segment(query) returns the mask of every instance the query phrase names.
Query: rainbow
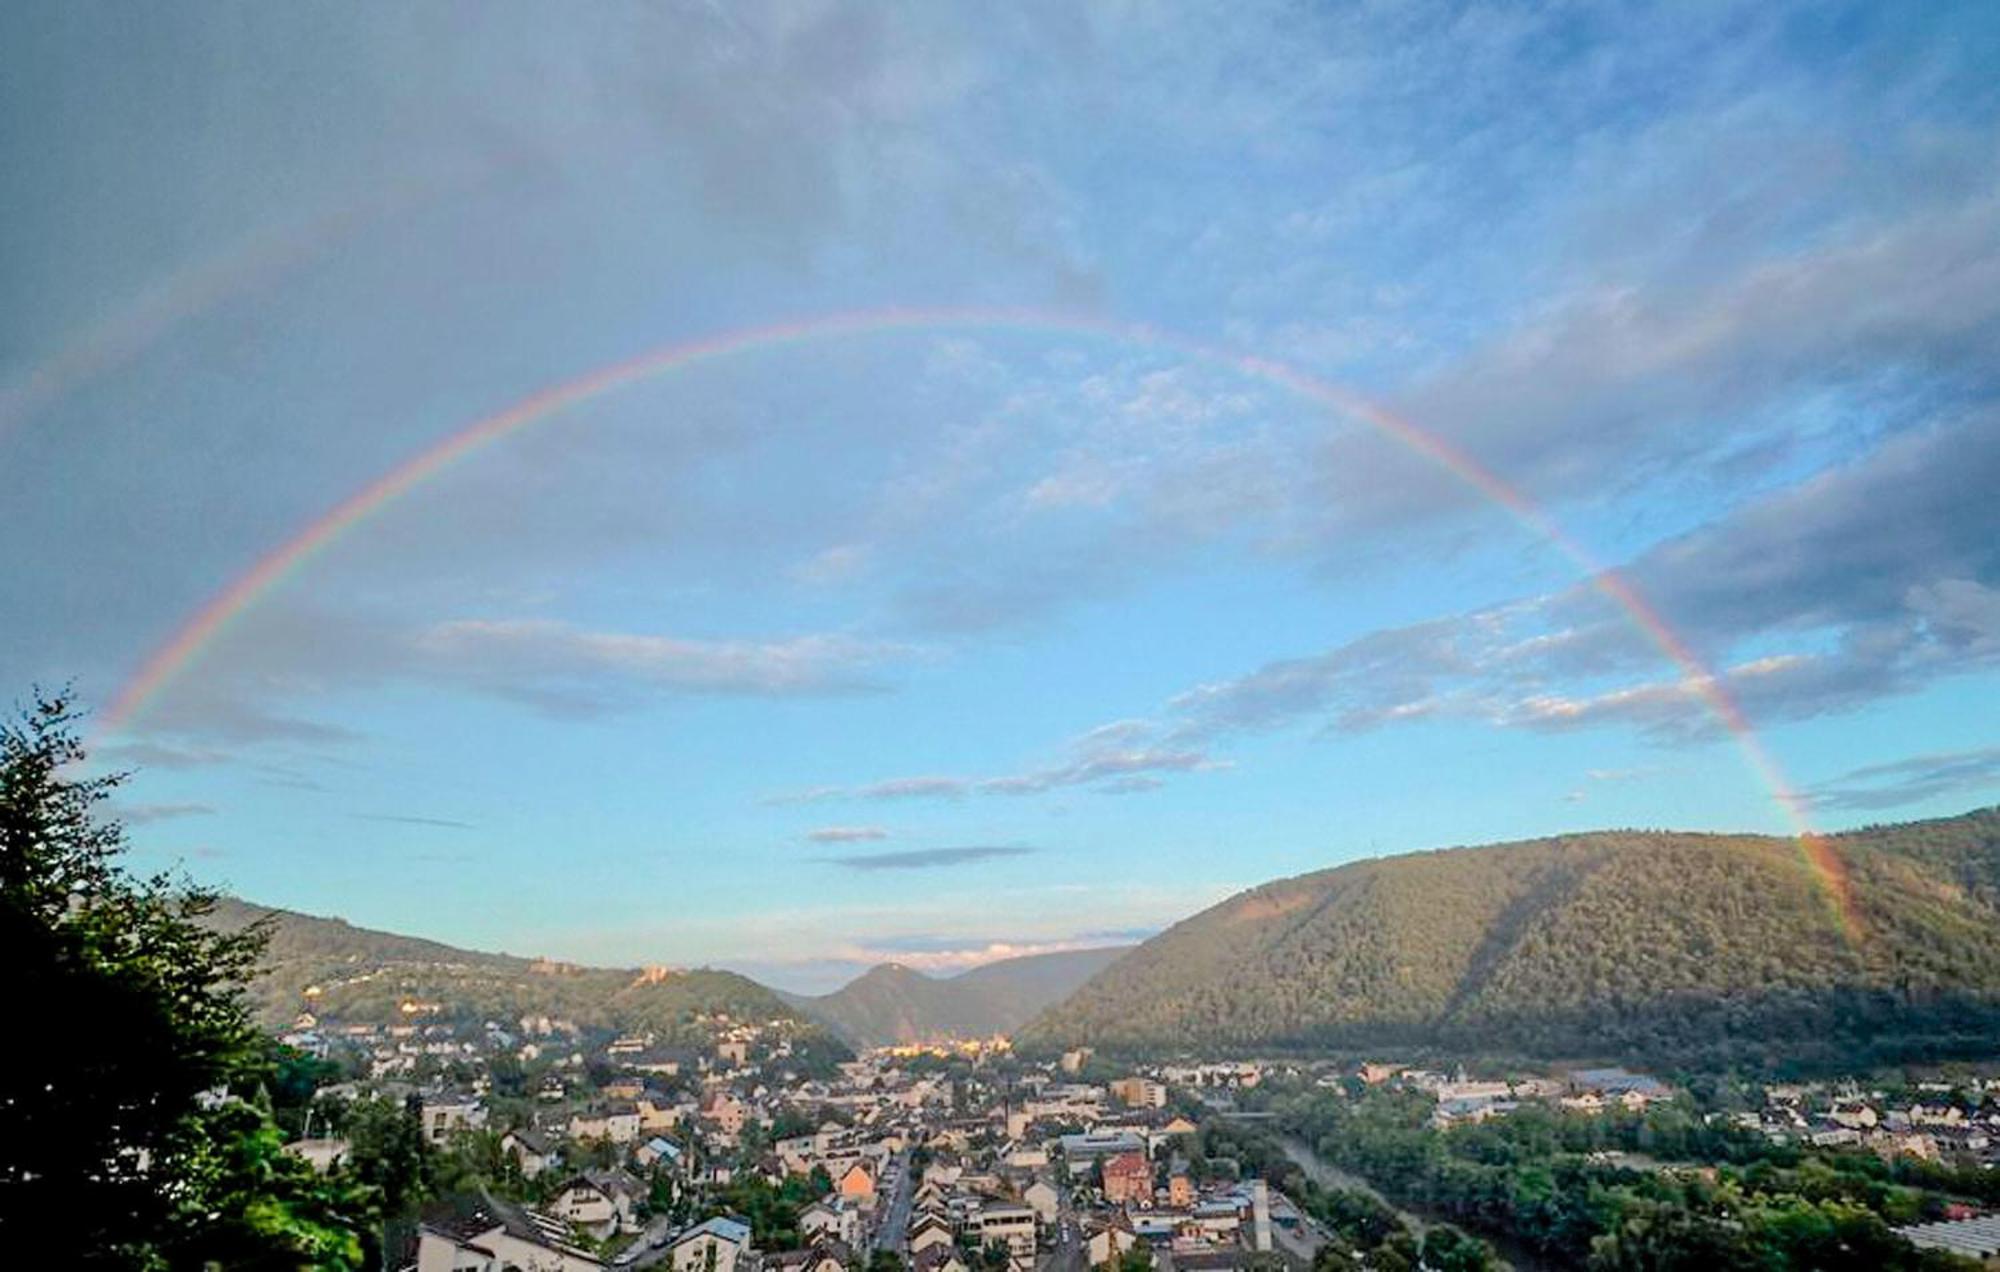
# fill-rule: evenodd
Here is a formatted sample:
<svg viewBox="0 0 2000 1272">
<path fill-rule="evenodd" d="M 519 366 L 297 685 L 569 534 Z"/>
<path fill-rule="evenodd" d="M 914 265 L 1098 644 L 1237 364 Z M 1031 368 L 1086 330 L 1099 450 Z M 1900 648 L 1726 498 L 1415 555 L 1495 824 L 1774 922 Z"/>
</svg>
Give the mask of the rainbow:
<svg viewBox="0 0 2000 1272">
<path fill-rule="evenodd" d="M 1447 471 L 1566 556 L 1595 590 L 1614 603 L 1679 672 L 1685 685 L 1732 737 L 1791 825 L 1806 864 L 1820 884 L 1850 941 L 1859 933 L 1851 885 L 1839 856 L 1809 822 L 1806 805 L 1724 685 L 1631 582 L 1594 556 L 1543 508 L 1463 450 L 1367 398 L 1272 359 L 1204 343 L 1145 324 L 1025 309 L 890 308 L 839 313 L 730 332 L 652 350 L 540 390 L 447 436 L 333 506 L 215 595 L 147 659 L 115 698 L 103 721 L 108 732 L 125 728 L 243 614 L 358 525 L 475 453 L 576 407 L 641 382 L 719 359 L 814 342 L 889 333 L 952 330 L 1008 331 L 1093 337 L 1160 349 L 1269 383 L 1359 421 Z"/>
</svg>

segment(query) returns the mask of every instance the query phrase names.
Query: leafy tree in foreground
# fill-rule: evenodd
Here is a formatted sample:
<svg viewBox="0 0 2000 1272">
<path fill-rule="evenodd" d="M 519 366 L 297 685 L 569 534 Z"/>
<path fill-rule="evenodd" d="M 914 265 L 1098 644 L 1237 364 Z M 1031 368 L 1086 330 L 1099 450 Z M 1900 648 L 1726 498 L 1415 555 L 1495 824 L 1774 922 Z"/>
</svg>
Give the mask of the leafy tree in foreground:
<svg viewBox="0 0 2000 1272">
<path fill-rule="evenodd" d="M 0 1067 L 0 1241 L 18 1253 L 38 1240 L 59 1240 L 66 1266 L 152 1268 L 357 1268 L 362 1258 L 361 1240 L 340 1213 L 358 1202 L 281 1150 L 281 1136 L 265 1111 L 223 1093 L 255 1090 L 271 1075 L 265 1046 L 247 1018 L 238 993 L 261 948 L 261 931 L 216 934 L 197 922 L 216 898 L 163 877 L 135 879 L 117 863 L 126 846 L 121 825 L 97 813 L 121 778 L 79 776 L 84 755 L 67 697 L 55 694 L 0 727 L 0 949 L 15 993 L 14 1020 L 36 1026 Z"/>
</svg>

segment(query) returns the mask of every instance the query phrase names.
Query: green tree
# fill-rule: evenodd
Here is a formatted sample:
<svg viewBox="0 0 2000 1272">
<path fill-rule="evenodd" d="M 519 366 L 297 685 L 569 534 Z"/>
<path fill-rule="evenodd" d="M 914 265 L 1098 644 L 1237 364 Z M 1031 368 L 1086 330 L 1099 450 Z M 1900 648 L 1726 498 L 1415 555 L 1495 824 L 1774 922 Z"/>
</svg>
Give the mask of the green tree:
<svg viewBox="0 0 2000 1272">
<path fill-rule="evenodd" d="M 229 1090 L 253 1093 L 273 1077 L 264 1044 L 251 1025 L 239 994 L 265 940 L 261 928 L 221 935 L 199 922 L 218 898 L 164 876 L 134 878 L 118 862 L 126 848 L 121 825 L 99 813 L 121 777 L 80 775 L 85 758 L 66 695 L 44 697 L 0 730 L 0 947 L 13 981 L 17 1019 L 61 1025 L 37 1045 L 12 1047 L 0 1073 L 0 1232 L 60 1234 L 70 1266 L 85 1267 L 354 1267 L 363 1257 L 357 1232 L 341 1212 L 356 1202 L 281 1153 L 281 1137 L 262 1108 L 226 1097 Z"/>
</svg>

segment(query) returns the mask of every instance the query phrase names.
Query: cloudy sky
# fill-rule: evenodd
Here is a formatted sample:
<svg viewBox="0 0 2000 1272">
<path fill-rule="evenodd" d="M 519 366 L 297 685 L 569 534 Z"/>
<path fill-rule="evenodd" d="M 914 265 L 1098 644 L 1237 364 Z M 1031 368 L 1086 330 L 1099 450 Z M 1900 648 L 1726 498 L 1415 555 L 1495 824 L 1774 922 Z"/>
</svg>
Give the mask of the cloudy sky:
<svg viewBox="0 0 2000 1272">
<path fill-rule="evenodd" d="M 2000 799 L 2000 25 L 1992 4 L 1271 5 L 12 5 L 0 17 L 1 687 L 71 683 L 99 713 L 97 756 L 137 773 L 119 799 L 138 857 L 265 901 L 471 945 L 597 961 L 717 963 L 816 988 L 884 956 L 943 971 L 1008 952 L 1132 940 L 1246 884 L 1373 854 L 1616 825 L 1785 831 L 1792 823 L 1710 701 L 1585 563 L 1617 570 L 1749 721 L 1822 828 L 1954 812 Z M 586 398 L 438 467 L 266 587 L 121 721 L 101 717 L 140 668 L 248 571 L 366 486 L 484 417 L 629 358 L 721 337 L 729 349 Z M 1457 450 L 1529 501 L 1525 516 L 1434 456 Z"/>
</svg>

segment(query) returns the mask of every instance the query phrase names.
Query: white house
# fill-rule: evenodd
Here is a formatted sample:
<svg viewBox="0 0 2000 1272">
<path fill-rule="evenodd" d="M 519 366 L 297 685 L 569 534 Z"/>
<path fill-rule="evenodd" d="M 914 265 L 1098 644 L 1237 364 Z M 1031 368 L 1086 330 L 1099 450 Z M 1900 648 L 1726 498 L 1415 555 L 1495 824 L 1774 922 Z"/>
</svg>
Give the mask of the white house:
<svg viewBox="0 0 2000 1272">
<path fill-rule="evenodd" d="M 685 1231 L 669 1248 L 668 1260 L 674 1272 L 736 1272 L 738 1262 L 750 1254 L 751 1229 L 744 1222 L 724 1217 L 712 1217 Z"/>
</svg>

